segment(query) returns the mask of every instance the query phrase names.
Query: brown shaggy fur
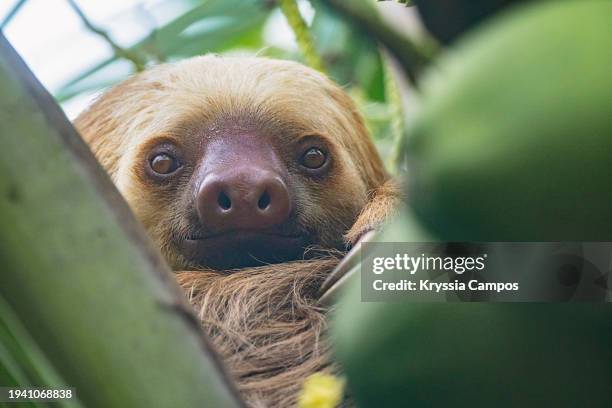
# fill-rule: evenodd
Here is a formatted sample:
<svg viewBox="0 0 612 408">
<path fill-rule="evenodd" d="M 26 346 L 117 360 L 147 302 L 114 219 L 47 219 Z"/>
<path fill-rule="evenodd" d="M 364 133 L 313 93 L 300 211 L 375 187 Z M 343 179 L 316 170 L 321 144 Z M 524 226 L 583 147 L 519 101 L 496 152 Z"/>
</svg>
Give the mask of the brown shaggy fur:
<svg viewBox="0 0 612 408">
<path fill-rule="evenodd" d="M 294 405 L 303 381 L 308 375 L 321 370 L 335 371 L 329 359 L 329 345 L 324 335 L 326 328 L 325 310 L 316 304 L 316 297 L 319 285 L 338 262 L 334 257 L 324 260 L 295 262 L 242 270 L 226 275 L 221 275 L 217 272 L 182 272 L 177 275 L 178 282 L 186 291 L 213 343 L 237 380 L 239 387 L 249 406 L 258 407 L 289 407 Z"/>
<path fill-rule="evenodd" d="M 329 346 L 325 336 L 326 324 L 325 311 L 317 302 L 317 293 L 321 283 L 338 263 L 342 254 L 366 232 L 375 228 L 389 216 L 399 198 L 397 186 L 387 175 L 359 115 L 350 99 L 341 89 L 319 73 L 295 63 L 255 58 L 199 57 L 173 64 L 162 65 L 133 77 L 106 93 L 76 120 L 75 124 L 173 269 L 213 342 L 234 376 L 249 405 L 256 407 L 293 407 L 304 379 L 312 373 L 323 370 L 337 371 L 329 357 Z M 294 193 L 298 227 L 318 238 L 313 244 L 324 255 L 316 258 L 222 272 L 205 269 L 207 265 L 191 265 L 177 251 L 176 240 L 184 237 L 193 219 L 193 183 L 202 146 L 219 132 L 235 131 L 236 126 L 254 129 L 273 139 L 278 151 L 289 151 L 299 138 L 315 134 L 328 145 L 334 159 L 332 172 L 323 180 L 310 179 L 293 170 L 291 184 Z M 144 177 L 142 169 L 149 151 L 159 141 L 169 140 L 182 148 L 191 159 L 180 179 L 169 185 L 155 185 Z M 283 156 L 291 170 L 292 155 Z"/>
<path fill-rule="evenodd" d="M 177 272 L 177 281 L 186 292 L 189 300 L 194 307 L 203 327 L 237 381 L 240 391 L 250 407 L 291 407 L 295 405 L 304 380 L 311 374 L 321 371 L 339 374 L 339 368 L 333 364 L 330 353 L 330 345 L 326 336 L 328 310 L 318 303 L 319 287 L 341 260 L 343 252 L 336 252 L 314 260 L 291 262 L 254 268 L 246 268 L 221 274 L 217 271 Z M 373 194 L 356 222 L 346 235 L 347 239 L 356 241 L 366 232 L 376 228 L 392 214 L 400 199 L 399 188 L 395 182 L 389 180 Z"/>
</svg>

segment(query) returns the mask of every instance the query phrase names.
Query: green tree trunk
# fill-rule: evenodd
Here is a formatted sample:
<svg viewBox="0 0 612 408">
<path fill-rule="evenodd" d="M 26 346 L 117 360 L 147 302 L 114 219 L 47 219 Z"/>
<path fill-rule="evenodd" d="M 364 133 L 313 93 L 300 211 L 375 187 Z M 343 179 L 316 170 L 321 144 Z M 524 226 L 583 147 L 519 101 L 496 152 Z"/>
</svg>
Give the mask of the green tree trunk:
<svg viewBox="0 0 612 408">
<path fill-rule="evenodd" d="M 0 33 L 0 297 L 4 298 L 34 341 L 66 384 L 76 388 L 78 399 L 89 407 L 234 407 L 242 405 L 220 362 L 213 353 L 159 254 L 148 246 L 143 231 L 106 175 L 52 98 L 40 85 Z"/>
</svg>

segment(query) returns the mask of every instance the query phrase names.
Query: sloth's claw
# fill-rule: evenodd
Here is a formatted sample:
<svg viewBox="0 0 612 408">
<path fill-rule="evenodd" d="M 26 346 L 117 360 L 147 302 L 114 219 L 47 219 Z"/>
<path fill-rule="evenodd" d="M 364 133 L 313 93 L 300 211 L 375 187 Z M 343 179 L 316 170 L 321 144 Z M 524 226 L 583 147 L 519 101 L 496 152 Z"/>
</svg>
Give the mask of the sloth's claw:
<svg viewBox="0 0 612 408">
<path fill-rule="evenodd" d="M 363 233 L 361 237 L 358 241 L 331 273 L 321 285 L 320 292 L 319 302 L 324 305 L 329 306 L 333 303 L 340 288 L 344 286 L 345 282 L 348 281 L 349 277 L 358 272 L 362 254 L 362 243 L 372 241 L 376 234 L 374 230 L 370 230 Z"/>
</svg>

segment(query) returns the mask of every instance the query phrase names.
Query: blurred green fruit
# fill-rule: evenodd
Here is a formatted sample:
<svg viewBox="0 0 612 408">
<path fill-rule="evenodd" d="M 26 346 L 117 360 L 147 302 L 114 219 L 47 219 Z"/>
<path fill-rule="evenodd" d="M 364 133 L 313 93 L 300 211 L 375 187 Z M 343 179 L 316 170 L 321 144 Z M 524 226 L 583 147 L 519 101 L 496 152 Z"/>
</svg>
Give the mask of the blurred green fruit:
<svg viewBox="0 0 612 408">
<path fill-rule="evenodd" d="M 332 326 L 337 356 L 347 376 L 349 391 L 359 407 L 484 407 L 596 407 L 611 406 L 612 398 L 609 389 L 612 379 L 612 311 L 600 304 L 592 303 L 551 304 L 515 303 L 421 303 L 399 304 L 360 302 L 359 279 L 355 279 L 339 306 Z"/>
<path fill-rule="evenodd" d="M 426 226 L 442 240 L 477 241 L 610 241 L 612 237 L 612 3 L 608 0 L 582 0 L 577 1 L 545 2 L 510 13 L 475 32 L 445 56 L 423 82 L 423 107 L 411 130 L 406 149 L 411 204 Z"/>
<path fill-rule="evenodd" d="M 423 106 L 411 131 L 405 154 L 410 204 L 422 223 L 438 238 L 446 241 L 543 240 L 612 240 L 612 1 L 581 0 L 536 4 L 506 15 L 470 35 L 437 65 L 423 83 Z M 336 355 L 346 373 L 349 389 L 359 407 L 452 407 L 612 406 L 612 310 L 597 303 L 556 304 L 418 303 L 397 304 L 361 302 L 360 277 L 354 277 L 336 308 L 331 325 Z M 410 241 L 410 228 L 404 227 L 404 236 L 386 233 L 381 241 Z"/>
</svg>

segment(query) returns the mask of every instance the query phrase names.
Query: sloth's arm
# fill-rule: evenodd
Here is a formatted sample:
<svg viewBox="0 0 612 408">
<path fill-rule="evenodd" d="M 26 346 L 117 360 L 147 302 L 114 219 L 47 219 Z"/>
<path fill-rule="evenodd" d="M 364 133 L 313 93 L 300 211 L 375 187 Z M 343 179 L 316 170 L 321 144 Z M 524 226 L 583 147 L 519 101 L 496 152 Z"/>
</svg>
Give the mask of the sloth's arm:
<svg viewBox="0 0 612 408">
<path fill-rule="evenodd" d="M 368 203 L 364 208 L 351 228 L 344 236 L 346 242 L 349 246 L 353 246 L 366 233 L 372 230 L 378 229 L 384 222 L 395 214 L 402 200 L 399 182 L 394 179 L 390 179 L 375 190 L 374 190 Z"/>
</svg>

